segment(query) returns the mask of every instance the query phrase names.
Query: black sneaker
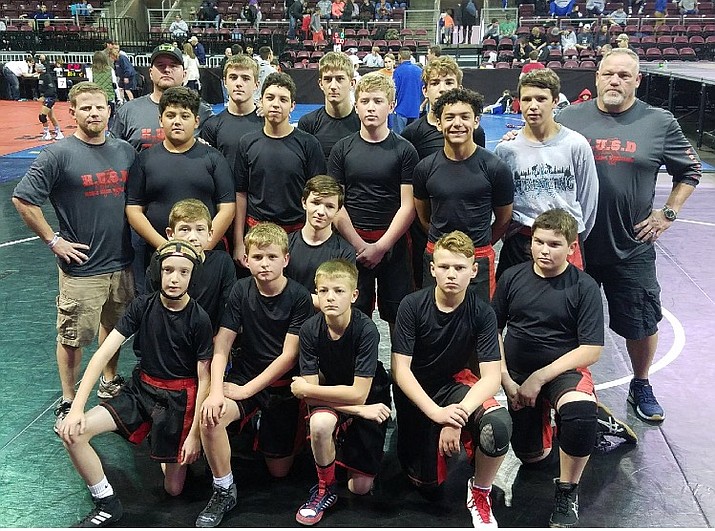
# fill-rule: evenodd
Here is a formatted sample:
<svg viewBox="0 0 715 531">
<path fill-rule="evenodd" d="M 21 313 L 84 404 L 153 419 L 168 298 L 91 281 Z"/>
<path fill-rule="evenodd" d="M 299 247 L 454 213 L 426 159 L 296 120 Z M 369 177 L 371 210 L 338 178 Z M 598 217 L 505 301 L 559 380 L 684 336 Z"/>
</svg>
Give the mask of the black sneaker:
<svg viewBox="0 0 715 531">
<path fill-rule="evenodd" d="M 579 519 L 578 514 L 578 484 L 561 482 L 555 479 L 555 498 L 554 509 L 551 515 L 549 523 L 549 527 L 554 528 L 568 528 L 575 527 L 578 523 Z"/>
<path fill-rule="evenodd" d="M 600 441 L 603 436 L 609 436 L 619 438 L 627 443 L 636 444 L 638 440 L 637 435 L 629 425 L 615 417 L 609 408 L 600 402 L 597 405 L 597 418 L 598 426 L 597 437 L 598 437 L 596 445 L 597 447 L 601 446 Z"/>
<path fill-rule="evenodd" d="M 53 427 L 54 432 L 59 435 L 59 428 L 67 414 L 69 413 L 72 403 L 71 401 L 62 400 L 55 410 L 53 414 L 57 417 Z"/>
<path fill-rule="evenodd" d="M 235 507 L 237 503 L 237 489 L 234 483 L 228 488 L 222 488 L 213 484 L 213 493 L 205 509 L 200 513 L 195 522 L 195 526 L 200 528 L 215 527 L 219 525 L 225 514 Z"/>
<path fill-rule="evenodd" d="M 73 527 L 91 528 L 104 527 L 119 520 L 123 514 L 123 508 L 118 496 L 115 494 L 105 498 L 92 498 L 95 505 L 94 509 L 84 518 Z"/>
<path fill-rule="evenodd" d="M 299 509 L 296 514 L 296 521 L 304 525 L 313 525 L 318 523 L 324 515 L 325 510 L 334 505 L 337 501 L 337 495 L 335 492 L 335 485 L 327 485 L 324 483 L 320 482 L 310 489 L 310 498 Z"/>
</svg>

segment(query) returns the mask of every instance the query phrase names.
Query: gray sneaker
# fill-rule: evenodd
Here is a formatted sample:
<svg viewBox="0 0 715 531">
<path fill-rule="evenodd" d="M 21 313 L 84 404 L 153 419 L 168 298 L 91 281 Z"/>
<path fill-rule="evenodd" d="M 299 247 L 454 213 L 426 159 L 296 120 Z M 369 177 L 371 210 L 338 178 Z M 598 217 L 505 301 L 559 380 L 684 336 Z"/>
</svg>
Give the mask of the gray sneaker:
<svg viewBox="0 0 715 531">
<path fill-rule="evenodd" d="M 213 493 L 205 509 L 198 515 L 195 526 L 200 528 L 215 527 L 219 525 L 225 514 L 235 507 L 237 503 L 237 489 L 234 483 L 228 488 L 222 488 L 213 484 Z"/>
<path fill-rule="evenodd" d="M 103 376 L 100 376 L 99 385 L 97 392 L 97 397 L 101 399 L 109 399 L 115 397 L 120 391 L 123 385 L 126 383 L 124 378 L 117 374 L 112 380 L 106 381 Z"/>
<path fill-rule="evenodd" d="M 56 417 L 56 420 L 53 427 L 54 432 L 59 435 L 59 428 L 67 414 L 69 413 L 72 403 L 71 401 L 62 400 L 55 410 L 54 413 Z"/>
</svg>

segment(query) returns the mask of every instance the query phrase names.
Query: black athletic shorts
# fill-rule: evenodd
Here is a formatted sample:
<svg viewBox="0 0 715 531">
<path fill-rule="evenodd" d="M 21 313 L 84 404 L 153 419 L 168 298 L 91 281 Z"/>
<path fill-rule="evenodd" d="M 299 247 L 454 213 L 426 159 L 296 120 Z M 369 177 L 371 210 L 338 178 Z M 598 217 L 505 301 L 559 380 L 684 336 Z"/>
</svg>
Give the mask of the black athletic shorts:
<svg viewBox="0 0 715 531">
<path fill-rule="evenodd" d="M 306 415 L 304 402 L 295 398 L 290 389 L 290 383 L 286 381 L 279 381 L 248 399 L 236 401 L 241 418 L 230 426 L 240 430 L 254 414 L 260 414 L 257 433 L 254 448 L 269 458 L 281 458 L 296 455 L 304 444 L 306 431 L 304 419 Z M 247 382 L 233 375 L 226 378 L 227 382 L 243 385 Z"/>
<path fill-rule="evenodd" d="M 593 265 L 588 261 L 586 271 L 598 284 L 602 285 L 608 302 L 609 326 L 614 332 L 626 339 L 635 340 L 644 339 L 658 332 L 658 324 L 662 318 L 662 312 L 660 300 L 660 287 L 657 279 L 655 262 L 656 254 L 652 245 L 646 244 L 650 249 L 636 256 L 612 265 Z"/>
<path fill-rule="evenodd" d="M 367 476 L 374 477 L 378 474 L 384 451 L 384 446 L 387 428 L 387 421 L 379 423 L 355 416 L 342 414 L 328 407 L 321 406 L 310 408 L 310 414 L 320 411 L 328 411 L 337 417 L 337 424 L 334 436 L 336 441 L 336 464 L 348 470 Z M 366 403 L 371 404 L 382 403 L 391 409 L 390 380 L 383 368 L 373 379 L 371 392 Z"/>
<path fill-rule="evenodd" d="M 403 394 L 399 387 L 395 385 L 393 394 L 396 408 L 398 430 L 397 453 L 402 467 L 412 482 L 419 486 L 433 486 L 443 484 L 447 475 L 447 462 L 445 457 L 439 455 L 438 443 L 442 427 L 432 421 Z M 434 402 L 442 407 L 460 402 L 478 379 L 469 369 L 464 369 L 453 376 L 453 380 L 434 392 L 428 393 Z M 462 441 L 470 461 L 473 461 L 474 449 L 477 445 L 476 440 L 476 431 L 480 420 L 486 410 L 502 406 L 493 398 L 488 398 L 470 417 L 462 433 Z"/>
<path fill-rule="evenodd" d="M 406 295 L 414 291 L 410 258 L 410 239 L 405 233 L 384 256 L 381 262 L 374 269 L 368 269 L 357 262 L 358 274 L 358 285 L 359 295 L 354 305 L 371 318 L 375 305 L 375 286 L 377 283 L 377 305 L 381 319 L 391 323 L 395 322 L 398 308 L 401 301 Z M 377 242 L 377 238 L 371 240 L 364 238 L 368 243 Z"/>
<path fill-rule="evenodd" d="M 45 97 L 43 102 L 43 106 L 48 108 L 50 109 L 53 107 L 56 102 L 56 97 Z"/>
<path fill-rule="evenodd" d="M 152 377 L 143 372 L 137 366 L 130 380 L 116 397 L 104 401 L 99 404 L 106 408 L 116 423 L 118 433 L 133 444 L 138 444 L 149 434 L 150 458 L 155 461 L 169 463 L 180 462 L 180 451 L 193 422 L 196 403 L 197 379 L 185 379 L 165 380 Z"/>
<path fill-rule="evenodd" d="M 508 407 L 512 418 L 513 428 L 511 442 L 515 455 L 521 459 L 528 459 L 542 456 L 545 450 L 553 447 L 553 428 L 551 420 L 551 411 L 565 393 L 572 391 L 578 391 L 595 396 L 595 389 L 590 371 L 586 368 L 581 368 L 563 373 L 542 387 L 541 391 L 537 398 L 535 407 L 526 407 L 516 411 Z M 527 378 L 514 374 L 510 374 L 517 384 L 523 383 Z"/>
</svg>

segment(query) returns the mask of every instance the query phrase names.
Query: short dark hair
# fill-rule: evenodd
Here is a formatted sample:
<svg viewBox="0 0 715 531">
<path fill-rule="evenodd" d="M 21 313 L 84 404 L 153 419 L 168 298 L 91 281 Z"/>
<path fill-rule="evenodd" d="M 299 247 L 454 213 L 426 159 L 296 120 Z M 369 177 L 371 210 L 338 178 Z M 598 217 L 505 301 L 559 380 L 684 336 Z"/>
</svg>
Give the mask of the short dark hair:
<svg viewBox="0 0 715 531">
<path fill-rule="evenodd" d="M 519 80 L 517 91 L 520 98 L 521 94 L 521 88 L 527 86 L 549 90 L 555 102 L 558 101 L 561 87 L 558 75 L 552 70 L 547 68 L 530 71 Z"/>
<path fill-rule="evenodd" d="M 195 116 L 199 116 L 200 100 L 200 96 L 195 90 L 182 86 L 178 87 L 172 87 L 164 91 L 160 99 L 159 106 L 160 115 L 161 116 L 168 106 L 176 106 L 190 110 Z"/>
<path fill-rule="evenodd" d="M 306 201 L 310 194 L 311 193 L 320 197 L 330 196 L 334 195 L 338 197 L 338 208 L 343 207 L 344 195 L 344 188 L 338 183 L 336 179 L 330 176 L 322 174 L 320 174 L 313 177 L 307 181 L 303 190 L 302 199 Z"/>
<path fill-rule="evenodd" d="M 429 51 L 436 57 L 442 56 L 441 55 L 441 46 L 439 45 L 434 45 L 429 47 Z"/>
<path fill-rule="evenodd" d="M 484 97 L 479 93 L 469 89 L 458 87 L 450 90 L 441 95 L 435 103 L 433 111 L 438 120 L 440 119 L 445 106 L 457 103 L 466 103 L 470 105 L 474 111 L 475 117 L 479 117 L 483 111 L 483 107 Z"/>
<path fill-rule="evenodd" d="M 297 90 L 296 85 L 291 76 L 286 73 L 278 72 L 273 72 L 265 78 L 261 91 L 261 96 L 263 96 L 267 88 L 274 85 L 288 89 L 291 97 L 291 102 L 296 102 L 296 94 Z"/>
<path fill-rule="evenodd" d="M 272 49 L 268 46 L 263 46 L 259 48 L 258 52 L 260 57 L 264 60 L 268 60 L 269 57 L 272 52 Z"/>
<path fill-rule="evenodd" d="M 532 234 L 538 229 L 547 230 L 551 230 L 555 233 L 564 236 L 568 244 L 575 242 L 578 236 L 578 225 L 576 219 L 569 213 L 565 210 L 560 208 L 554 208 L 544 212 L 537 217 L 532 226 Z"/>
</svg>

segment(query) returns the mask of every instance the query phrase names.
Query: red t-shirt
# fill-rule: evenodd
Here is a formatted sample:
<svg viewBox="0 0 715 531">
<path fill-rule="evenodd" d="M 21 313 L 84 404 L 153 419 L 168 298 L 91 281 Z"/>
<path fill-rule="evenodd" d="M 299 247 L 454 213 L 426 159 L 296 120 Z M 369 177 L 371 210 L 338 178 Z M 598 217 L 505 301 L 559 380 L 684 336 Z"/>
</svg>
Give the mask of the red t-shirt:
<svg viewBox="0 0 715 531">
<path fill-rule="evenodd" d="M 531 62 L 524 64 L 522 68 L 522 73 L 525 74 L 533 70 L 542 69 L 546 68 L 544 67 L 546 66 L 539 62 L 532 63 Z"/>
</svg>

